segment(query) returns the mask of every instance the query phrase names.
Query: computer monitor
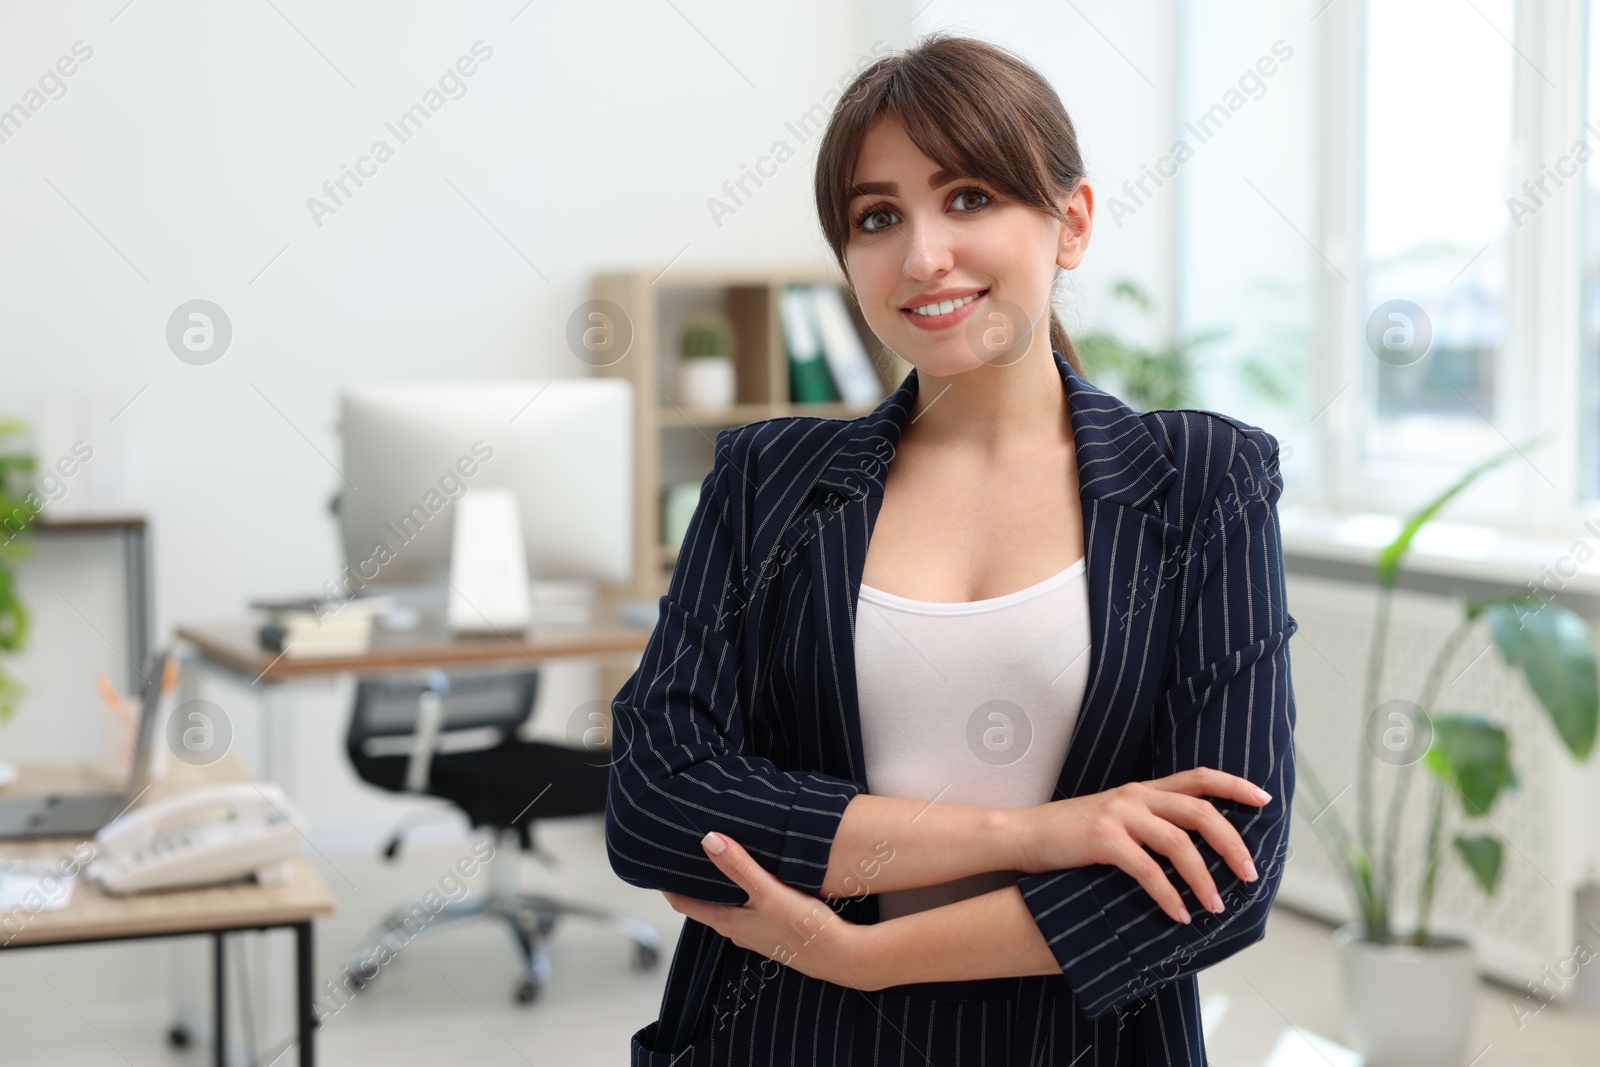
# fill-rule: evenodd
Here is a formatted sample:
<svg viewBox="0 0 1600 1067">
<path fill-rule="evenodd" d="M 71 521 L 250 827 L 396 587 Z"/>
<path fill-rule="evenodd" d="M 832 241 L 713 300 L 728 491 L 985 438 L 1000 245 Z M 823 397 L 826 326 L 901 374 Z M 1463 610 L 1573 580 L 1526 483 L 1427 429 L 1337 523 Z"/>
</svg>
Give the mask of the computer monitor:
<svg viewBox="0 0 1600 1067">
<path fill-rule="evenodd" d="M 500 488 L 515 494 L 529 579 L 625 583 L 631 580 L 633 524 L 633 388 L 622 378 L 569 379 L 374 385 L 347 389 L 341 397 L 342 487 L 338 506 L 346 566 L 342 592 L 444 583 L 449 573 L 455 505 L 469 491 Z"/>
</svg>

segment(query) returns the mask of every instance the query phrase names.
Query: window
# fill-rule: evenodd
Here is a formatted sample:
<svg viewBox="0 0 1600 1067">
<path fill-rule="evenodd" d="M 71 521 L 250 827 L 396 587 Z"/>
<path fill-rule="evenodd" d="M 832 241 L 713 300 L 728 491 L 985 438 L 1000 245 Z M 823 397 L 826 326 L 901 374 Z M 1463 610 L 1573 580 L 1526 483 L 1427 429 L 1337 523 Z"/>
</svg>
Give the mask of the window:
<svg viewBox="0 0 1600 1067">
<path fill-rule="evenodd" d="M 1385 0 L 1368 4 L 1366 41 L 1363 307 L 1369 318 L 1355 340 L 1365 344 L 1360 452 L 1363 460 L 1460 463 L 1505 447 L 1496 425 L 1506 422 L 1498 382 L 1506 370 L 1508 246 L 1514 52 L 1507 39 L 1514 26 L 1512 0 Z"/>
<path fill-rule="evenodd" d="M 1582 497 L 1589 499 L 1600 497 L 1600 0 L 1589 4 L 1586 40 L 1586 92 L 1583 141 L 1594 153 L 1585 164 L 1582 184 L 1584 233 L 1581 284 L 1583 316 L 1582 333 L 1582 369 L 1579 427 L 1582 460 L 1581 473 Z"/>
<path fill-rule="evenodd" d="M 1280 468 L 1290 496 L 1316 473 L 1311 374 L 1317 311 L 1316 288 L 1320 261 L 1307 242 L 1317 229 L 1317 135 L 1318 49 L 1313 15 L 1325 0 L 1255 0 L 1238 5 L 1176 4 L 1177 89 L 1171 135 L 1179 201 L 1174 255 L 1178 278 L 1175 332 L 1180 339 L 1211 338 L 1191 351 L 1198 397 L 1194 406 L 1225 413 L 1268 430 L 1280 441 Z"/>
<path fill-rule="evenodd" d="M 1584 238 L 1585 199 L 1594 199 L 1596 163 L 1578 170 L 1600 146 L 1600 128 L 1584 125 L 1596 109 L 1588 59 L 1594 48 L 1586 12 L 1600 0 L 1569 4 L 1494 0 L 1369 0 L 1325 5 L 1315 19 L 1323 59 L 1318 89 L 1319 263 L 1312 416 L 1320 460 L 1310 502 L 1333 512 L 1412 513 L 1478 461 L 1539 436 L 1544 439 L 1451 502 L 1449 519 L 1538 535 L 1564 536 L 1585 519 L 1600 516 L 1595 376 L 1600 373 L 1600 229 Z"/>
</svg>

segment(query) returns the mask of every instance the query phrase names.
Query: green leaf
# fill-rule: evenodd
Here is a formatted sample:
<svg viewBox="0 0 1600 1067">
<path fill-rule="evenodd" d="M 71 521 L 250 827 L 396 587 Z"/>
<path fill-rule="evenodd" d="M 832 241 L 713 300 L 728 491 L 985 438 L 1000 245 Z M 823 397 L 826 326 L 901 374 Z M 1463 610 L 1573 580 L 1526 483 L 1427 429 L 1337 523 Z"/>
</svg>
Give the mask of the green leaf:
<svg viewBox="0 0 1600 1067">
<path fill-rule="evenodd" d="M 1107 373 L 1115 379 L 1118 393 L 1132 406 L 1143 411 L 1186 407 L 1195 403 L 1196 397 L 1193 351 L 1230 335 L 1230 330 L 1218 328 L 1150 347 L 1131 344 L 1108 332 L 1095 330 L 1073 340 L 1086 368 L 1096 375 Z M 1135 282 L 1124 278 L 1113 284 L 1111 295 L 1134 305 L 1146 318 L 1153 317 L 1155 304 L 1149 293 Z"/>
<path fill-rule="evenodd" d="M 1290 390 L 1259 357 L 1253 355 L 1241 361 L 1239 371 L 1241 378 L 1249 384 L 1261 395 L 1271 402 L 1281 405 L 1289 404 L 1291 397 Z"/>
<path fill-rule="evenodd" d="M 14 575 L 10 569 L 0 568 L 0 652 L 16 652 L 26 645 L 29 618 L 26 609 L 16 594 Z"/>
<path fill-rule="evenodd" d="M 28 451 L 28 423 L 14 417 L 0 416 L 0 654 L 14 652 L 22 647 L 28 632 L 28 613 L 18 594 L 10 561 L 25 555 L 35 511 L 35 502 L 29 499 L 36 467 L 34 456 Z M 21 697 L 22 687 L 3 670 L 4 659 L 0 657 L 0 724 L 8 719 Z"/>
<path fill-rule="evenodd" d="M 1596 651 L 1586 622 L 1570 610 L 1553 603 L 1531 606 L 1524 598 L 1489 605 L 1486 612 L 1491 635 L 1509 666 L 1521 667 L 1529 685 L 1574 759 L 1585 760 L 1593 749 L 1600 720 L 1600 686 L 1597 682 Z"/>
<path fill-rule="evenodd" d="M 1410 518 L 1394 541 L 1380 550 L 1375 563 L 1378 581 L 1382 585 L 1392 585 L 1401 559 L 1422 526 L 1431 519 L 1451 500 L 1484 474 L 1515 456 L 1523 455 L 1522 449 L 1530 450 L 1544 443 L 1549 434 L 1528 440 L 1522 447 L 1514 445 L 1473 467 Z"/>
<path fill-rule="evenodd" d="M 1143 288 L 1130 279 L 1122 279 L 1114 284 L 1112 290 L 1112 296 L 1128 300 L 1144 311 L 1149 312 L 1153 307 L 1153 300 Z"/>
<path fill-rule="evenodd" d="M 1455 787 L 1468 816 L 1482 816 L 1488 813 L 1501 789 L 1513 784 L 1514 780 L 1509 760 L 1509 737 L 1503 728 L 1479 716 L 1455 715 L 1433 718 L 1433 742 L 1424 757 L 1424 763 L 1445 782 Z"/>
<path fill-rule="evenodd" d="M 1457 835 L 1454 839 L 1454 846 L 1473 874 L 1480 887 L 1487 896 L 1494 894 L 1502 863 L 1503 849 L 1499 838 L 1492 835 L 1469 836 Z"/>
<path fill-rule="evenodd" d="M 24 694 L 24 688 L 13 679 L 0 671 L 0 725 L 9 720 Z"/>
</svg>

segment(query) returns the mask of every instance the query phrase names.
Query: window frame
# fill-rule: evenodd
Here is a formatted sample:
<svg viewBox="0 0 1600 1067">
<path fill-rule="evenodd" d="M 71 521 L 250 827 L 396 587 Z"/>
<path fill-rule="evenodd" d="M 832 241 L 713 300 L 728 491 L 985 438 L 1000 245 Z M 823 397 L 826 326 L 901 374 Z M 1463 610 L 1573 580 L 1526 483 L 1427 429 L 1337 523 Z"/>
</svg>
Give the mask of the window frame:
<svg viewBox="0 0 1600 1067">
<path fill-rule="evenodd" d="M 1315 507 L 1336 512 L 1375 511 L 1407 515 L 1457 478 L 1479 455 L 1448 464 L 1369 460 L 1360 455 L 1369 411 L 1365 396 L 1364 296 L 1367 1 L 1329 5 L 1319 15 L 1318 168 L 1324 194 L 1319 199 L 1318 246 L 1329 262 L 1318 266 L 1312 405 L 1319 469 L 1306 487 Z M 1600 499 L 1581 499 L 1581 376 L 1583 368 L 1583 203 L 1587 172 L 1583 168 L 1533 214 L 1509 230 L 1506 345 L 1496 369 L 1496 440 L 1521 444 L 1541 428 L 1555 431 L 1553 438 L 1523 461 L 1515 458 L 1452 503 L 1448 518 L 1520 533 L 1549 533 L 1600 518 Z M 1588 18 L 1600 17 L 1600 0 L 1575 5 L 1555 0 L 1515 0 L 1511 172 L 1513 192 L 1565 153 L 1587 122 L 1588 70 Z M 1582 167 L 1600 167 L 1600 152 Z"/>
</svg>

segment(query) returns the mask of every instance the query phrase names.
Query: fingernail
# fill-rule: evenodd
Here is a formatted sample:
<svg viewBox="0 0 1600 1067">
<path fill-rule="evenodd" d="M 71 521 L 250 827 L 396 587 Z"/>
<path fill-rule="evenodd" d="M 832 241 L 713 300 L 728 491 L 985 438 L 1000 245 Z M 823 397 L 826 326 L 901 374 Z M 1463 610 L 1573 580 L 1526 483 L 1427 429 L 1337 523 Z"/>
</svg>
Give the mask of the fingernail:
<svg viewBox="0 0 1600 1067">
<path fill-rule="evenodd" d="M 725 851 L 726 845 L 720 836 L 714 832 L 710 832 L 703 838 L 702 843 L 705 849 L 713 856 L 720 855 Z"/>
<path fill-rule="evenodd" d="M 1183 923 L 1191 923 L 1191 916 L 1187 909 L 1180 906 L 1180 918 Z"/>
<path fill-rule="evenodd" d="M 1221 913 L 1224 909 L 1224 904 L 1219 893 L 1213 893 L 1210 903 L 1209 908 L 1212 913 Z"/>
<path fill-rule="evenodd" d="M 1269 802 L 1272 798 L 1271 794 L 1258 787 L 1256 789 L 1256 796 L 1258 800 L 1263 803 Z"/>
<path fill-rule="evenodd" d="M 1253 861 L 1247 860 L 1245 867 L 1246 875 L 1246 880 L 1250 882 L 1257 880 L 1258 874 Z"/>
</svg>

